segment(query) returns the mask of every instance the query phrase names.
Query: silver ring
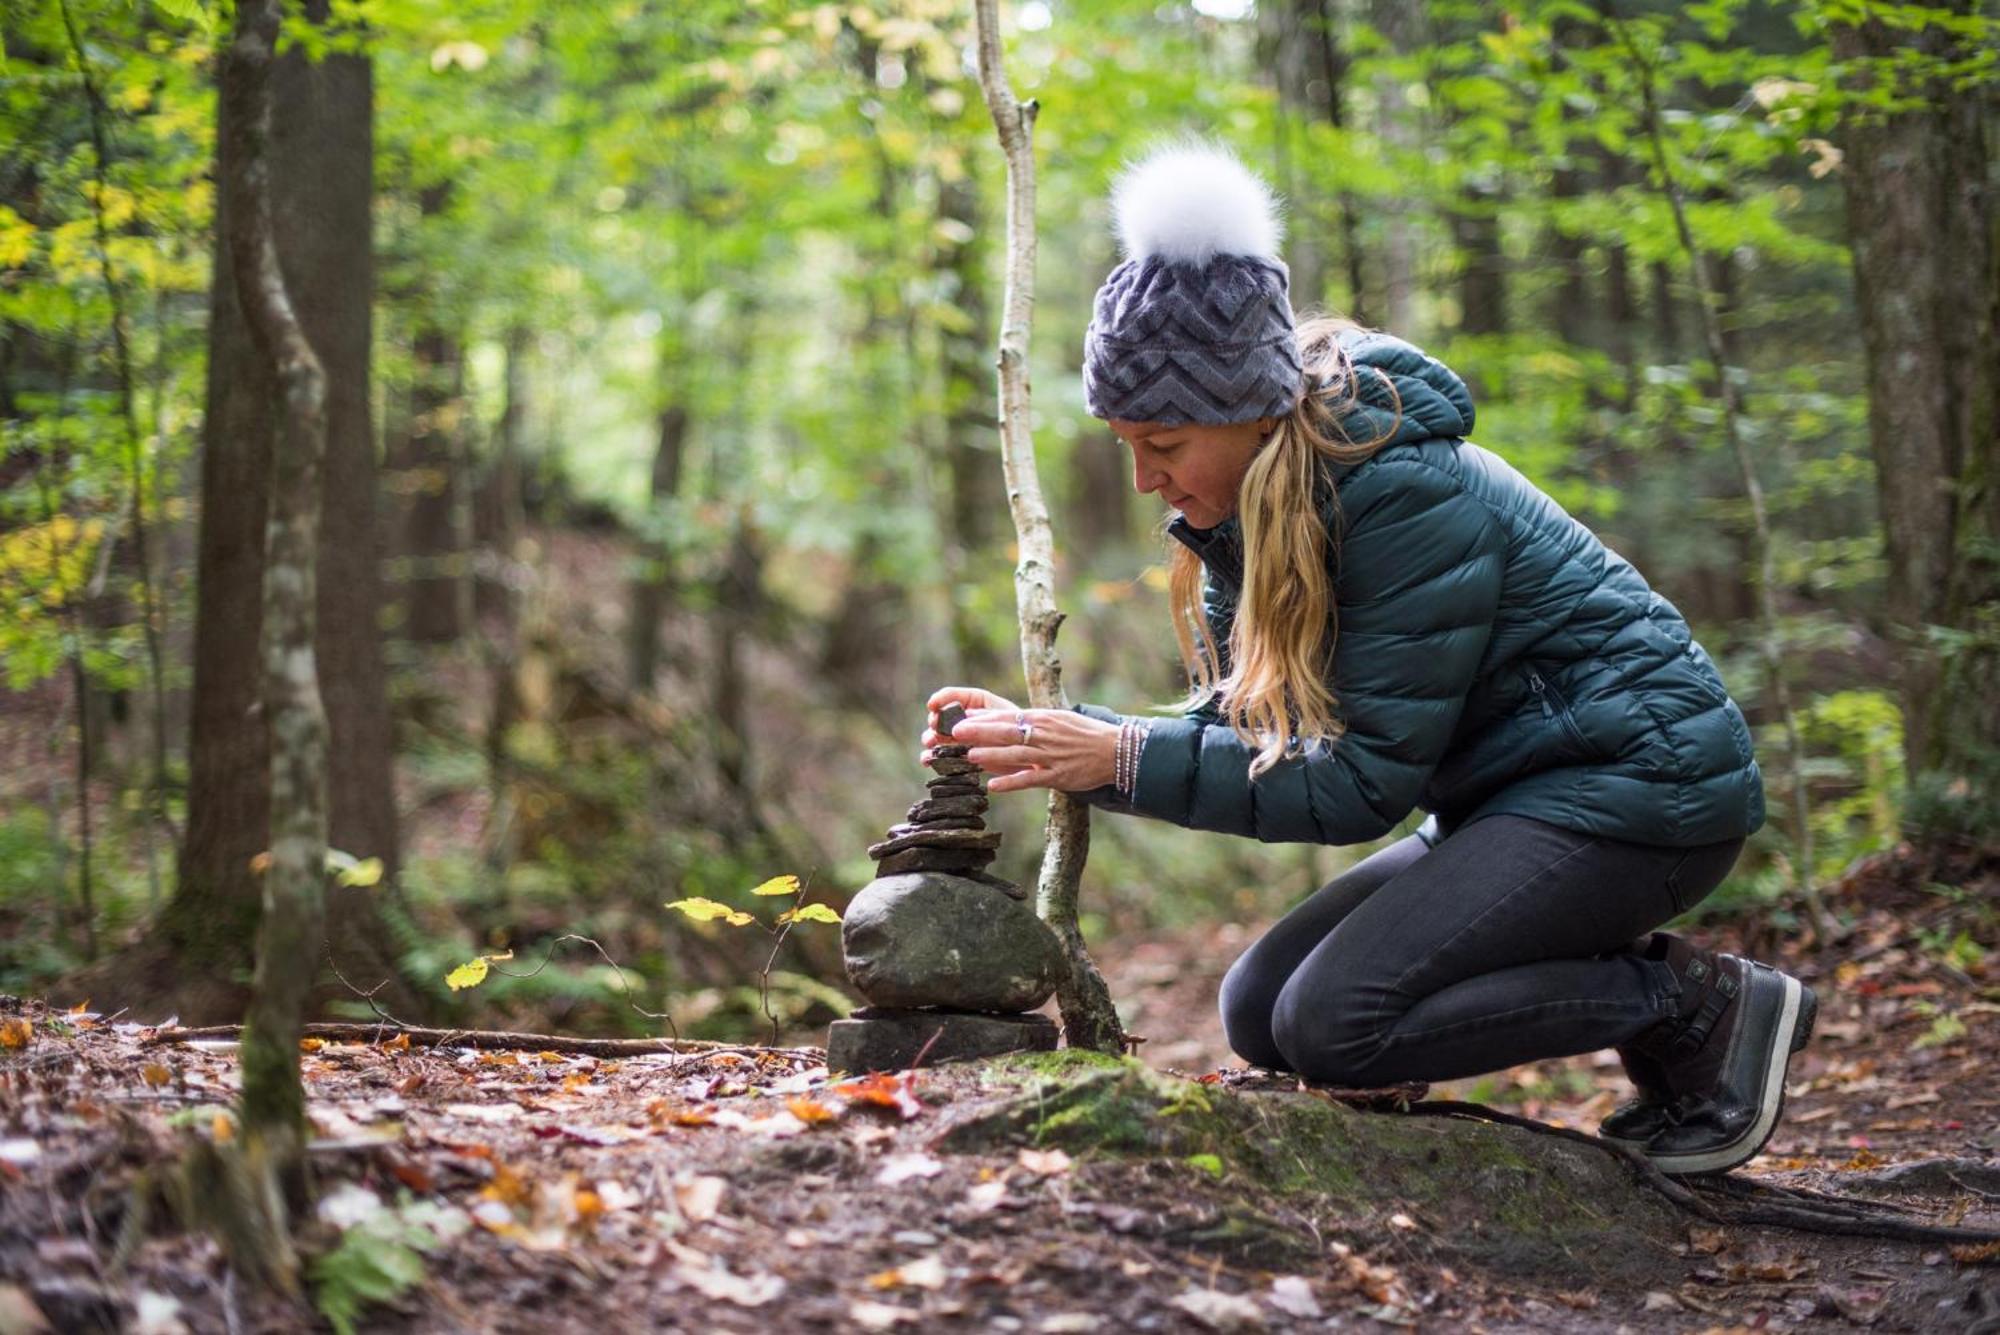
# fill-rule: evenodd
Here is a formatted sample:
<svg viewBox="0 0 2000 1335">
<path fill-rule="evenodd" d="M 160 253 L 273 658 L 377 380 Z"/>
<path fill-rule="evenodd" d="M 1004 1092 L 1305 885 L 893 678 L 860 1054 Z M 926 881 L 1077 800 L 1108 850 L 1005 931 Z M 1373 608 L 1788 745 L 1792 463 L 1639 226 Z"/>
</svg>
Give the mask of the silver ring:
<svg viewBox="0 0 2000 1335">
<path fill-rule="evenodd" d="M 1030 744 L 1032 740 L 1032 722 L 1027 719 L 1026 714 L 1017 715 L 1017 725 L 1020 735 L 1019 745 L 1025 746 Z"/>
</svg>

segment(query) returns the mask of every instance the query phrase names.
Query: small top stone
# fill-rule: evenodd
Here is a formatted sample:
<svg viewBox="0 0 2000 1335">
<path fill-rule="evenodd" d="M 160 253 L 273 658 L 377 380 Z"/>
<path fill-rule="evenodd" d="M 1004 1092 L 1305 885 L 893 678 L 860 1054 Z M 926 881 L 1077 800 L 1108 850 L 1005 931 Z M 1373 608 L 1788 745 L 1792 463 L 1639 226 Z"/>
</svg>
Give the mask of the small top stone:
<svg viewBox="0 0 2000 1335">
<path fill-rule="evenodd" d="M 943 707 L 939 712 L 938 721 L 935 729 L 938 735 L 944 738 L 952 737 L 954 728 L 967 717 L 967 712 L 961 703 L 953 702 Z"/>
</svg>

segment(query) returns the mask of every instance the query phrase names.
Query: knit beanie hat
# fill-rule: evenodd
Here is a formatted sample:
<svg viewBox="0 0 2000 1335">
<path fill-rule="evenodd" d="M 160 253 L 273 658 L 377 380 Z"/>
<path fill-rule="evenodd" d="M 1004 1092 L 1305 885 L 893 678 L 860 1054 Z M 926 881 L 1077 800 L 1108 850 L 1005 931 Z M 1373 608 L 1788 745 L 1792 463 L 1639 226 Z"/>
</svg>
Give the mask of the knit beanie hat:
<svg viewBox="0 0 2000 1335">
<path fill-rule="evenodd" d="M 1113 213 L 1125 258 L 1099 288 L 1086 338 L 1084 376 L 1088 412 L 1102 420 L 1224 424 L 1290 414 L 1301 395 L 1302 374 L 1288 294 L 1288 268 L 1277 256 L 1282 233 L 1275 200 L 1267 186 L 1221 146 L 1195 142 L 1157 150 L 1126 170 L 1113 187 Z"/>
</svg>

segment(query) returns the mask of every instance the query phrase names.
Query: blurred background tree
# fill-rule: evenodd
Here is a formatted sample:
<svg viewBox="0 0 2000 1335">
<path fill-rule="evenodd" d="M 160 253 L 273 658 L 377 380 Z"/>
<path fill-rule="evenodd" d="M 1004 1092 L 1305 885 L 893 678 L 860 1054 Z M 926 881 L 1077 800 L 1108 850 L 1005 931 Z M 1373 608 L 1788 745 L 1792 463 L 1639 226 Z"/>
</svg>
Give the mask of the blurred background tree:
<svg viewBox="0 0 2000 1335">
<path fill-rule="evenodd" d="M 970 7 L 943 0 L 534 5 L 518 0 L 318 0 L 288 7 L 276 188 L 302 314 L 332 375 L 318 646 L 332 729 L 331 843 L 386 867 L 376 887 L 332 887 L 322 1006 L 424 1017 L 607 1030 L 648 1028 L 597 955 L 454 995 L 441 977 L 468 955 L 591 935 L 690 1033 L 761 1028 L 757 944 L 664 911 L 684 895 L 746 904 L 750 885 L 791 870 L 836 905 L 872 873 L 862 849 L 915 793 L 923 697 L 951 679 L 1018 691 L 1010 559 L 992 405 L 1002 169 L 972 76 Z M 1041 107 L 1036 443 L 1057 515 L 1071 693 L 1131 710 L 1178 694 L 1153 501 L 1134 499 L 1116 442 L 1083 411 L 1078 362 L 1091 293 L 1114 261 L 1103 197 L 1120 163 L 1163 136 L 1203 133 L 1229 142 L 1286 194 L 1295 306 L 1348 312 L 1421 343 L 1464 373 L 1480 401 L 1478 436 L 1598 531 L 1689 616 L 1757 728 L 1774 813 L 1724 893 L 1793 914 L 1792 887 L 1907 837 L 1946 854 L 1993 846 L 2000 771 L 1995 479 L 1994 14 L 1977 3 L 1298 0 L 1007 4 L 1009 74 Z M 228 1020 L 249 977 L 265 743 L 252 698 L 270 408 L 216 254 L 218 53 L 228 16 L 204 0 L 0 0 L 0 655 L 0 986 Z M 1271 916 L 1366 850 L 1261 846 L 1101 819 L 1082 895 L 1092 940 Z M 1612 21 L 1642 37 L 1692 234 L 1713 278 L 1727 377 L 1767 496 L 1779 648 L 1798 711 L 1813 859 L 1802 867 L 1779 723 L 1760 662 L 1750 516 L 1671 208 L 1653 174 L 1638 75 Z M 843 1006 L 833 934 L 799 932 L 773 972 L 769 1005 L 801 1029 Z M 1040 802 L 1000 803 L 1010 876 L 1032 867 Z"/>
</svg>

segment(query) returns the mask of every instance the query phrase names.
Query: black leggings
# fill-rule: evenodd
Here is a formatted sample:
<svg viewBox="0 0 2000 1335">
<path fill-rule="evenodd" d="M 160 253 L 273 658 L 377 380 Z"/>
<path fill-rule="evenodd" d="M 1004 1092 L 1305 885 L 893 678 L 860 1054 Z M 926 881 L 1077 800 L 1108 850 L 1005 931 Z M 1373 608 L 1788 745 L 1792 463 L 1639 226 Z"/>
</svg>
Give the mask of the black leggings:
<svg viewBox="0 0 2000 1335">
<path fill-rule="evenodd" d="M 1619 1045 L 1674 1012 L 1679 989 L 1669 968 L 1638 955 L 1635 940 L 1695 904 L 1720 884 L 1744 847 L 1742 838 L 1686 849 L 1629 843 L 1502 814 L 1462 827 L 1430 849 L 1414 834 L 1370 856 L 1295 907 L 1234 963 L 1220 987 L 1221 1016 L 1232 1049 L 1252 1064 L 1349 1087 L 1456 1078 Z"/>
</svg>

